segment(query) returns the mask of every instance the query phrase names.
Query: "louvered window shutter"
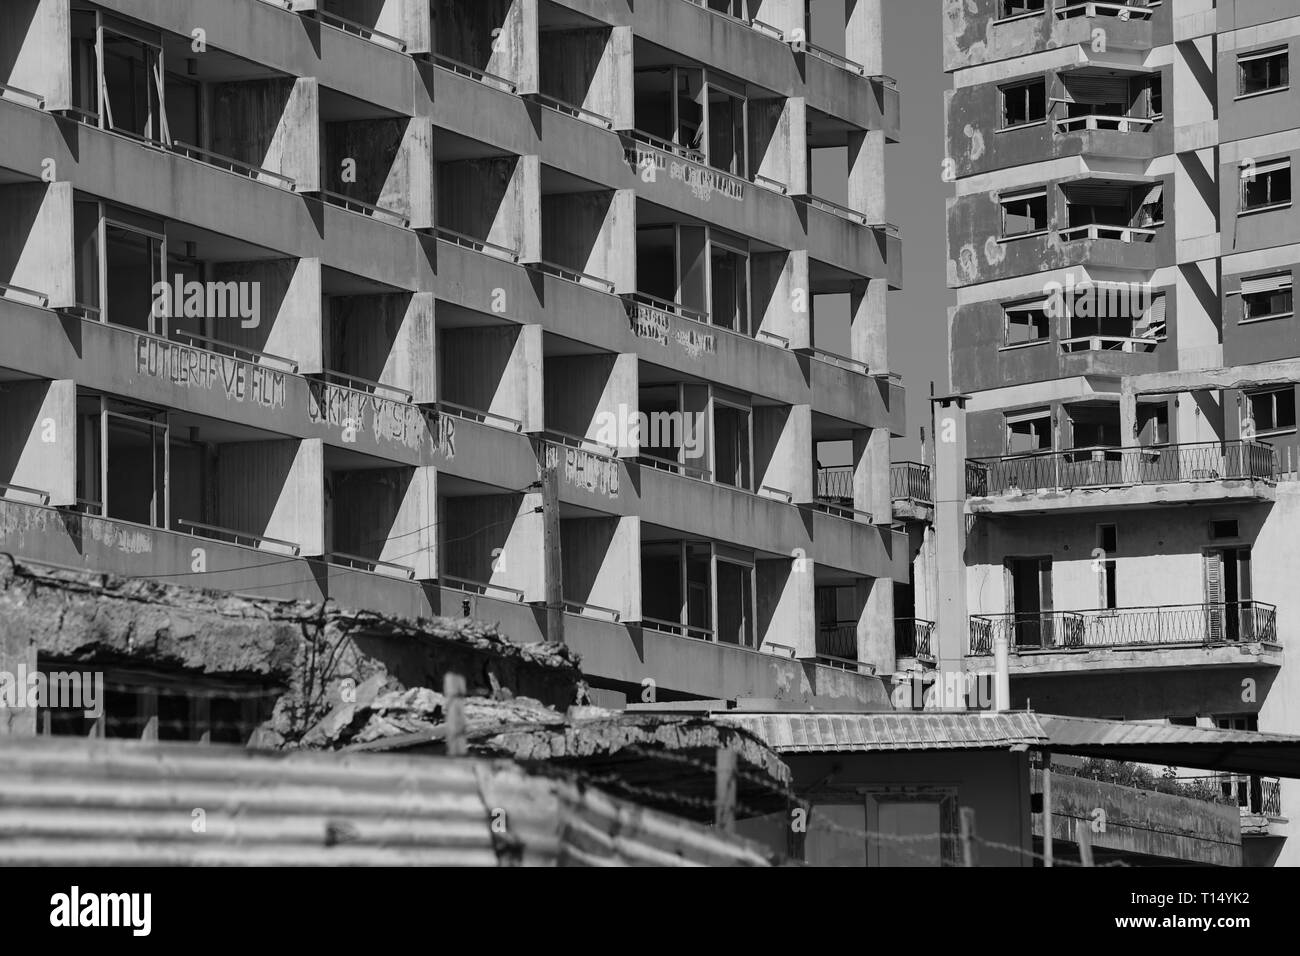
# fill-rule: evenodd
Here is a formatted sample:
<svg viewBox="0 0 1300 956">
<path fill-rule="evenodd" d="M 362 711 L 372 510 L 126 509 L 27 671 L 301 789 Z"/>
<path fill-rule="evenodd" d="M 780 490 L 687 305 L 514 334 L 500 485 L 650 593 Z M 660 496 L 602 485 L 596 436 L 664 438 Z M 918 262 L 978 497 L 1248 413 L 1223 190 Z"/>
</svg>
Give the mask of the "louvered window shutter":
<svg viewBox="0 0 1300 956">
<path fill-rule="evenodd" d="M 1223 620 L 1222 553 L 1218 551 L 1209 551 L 1204 554 L 1204 573 L 1207 610 L 1207 636 L 1210 641 L 1220 641 L 1223 637 Z"/>
</svg>

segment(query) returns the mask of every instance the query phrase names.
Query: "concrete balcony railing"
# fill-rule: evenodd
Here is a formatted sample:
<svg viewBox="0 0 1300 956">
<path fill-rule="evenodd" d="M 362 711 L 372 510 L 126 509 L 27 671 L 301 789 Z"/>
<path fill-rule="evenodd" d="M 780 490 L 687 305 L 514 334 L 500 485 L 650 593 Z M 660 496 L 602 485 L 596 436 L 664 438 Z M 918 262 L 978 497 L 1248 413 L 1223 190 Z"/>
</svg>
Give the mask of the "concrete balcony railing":
<svg viewBox="0 0 1300 956">
<path fill-rule="evenodd" d="M 1058 133 L 1109 131 L 1123 133 L 1138 132 L 1149 132 L 1157 121 L 1150 118 L 1122 115 L 1098 114 L 1090 114 L 1056 119 L 1055 128 Z"/>
<path fill-rule="evenodd" d="M 967 461 L 967 494 L 976 498 L 1088 488 L 1117 488 L 1146 485 L 1232 480 L 1275 482 L 1278 470 L 1276 449 L 1266 445 L 1245 440 L 1181 445 L 1083 448 Z"/>
<path fill-rule="evenodd" d="M 1144 0 L 1137 2 L 1126 3 L 1108 2 L 1087 2 L 1067 3 L 1056 7 L 1055 12 L 1058 19 L 1068 19 L 1078 17 L 1085 17 L 1091 19 L 1099 17 L 1113 17 L 1124 21 L 1133 20 L 1150 20 L 1154 12 Z"/>
<path fill-rule="evenodd" d="M 913 618 L 896 618 L 894 626 L 896 655 L 901 658 L 912 658 L 933 660 L 935 656 L 933 639 L 936 626 L 935 622 Z"/>
<path fill-rule="evenodd" d="M 1123 226 L 1093 223 L 1079 226 L 1064 228 L 1057 231 L 1058 239 L 1062 242 L 1089 240 L 1108 240 L 1122 242 L 1128 244 L 1153 242 L 1158 234 L 1158 229 L 1147 227 Z"/>
<path fill-rule="evenodd" d="M 970 619 L 970 656 L 991 656 L 999 639 L 1006 638 L 1014 652 L 1082 651 L 1103 648 L 1165 648 L 1178 645 L 1202 647 L 1246 643 L 1280 645 L 1276 619 L 1276 606 L 1253 600 L 1228 603 L 1158 606 L 1129 608 L 972 615 Z"/>
<path fill-rule="evenodd" d="M 1116 336 L 1093 335 L 1068 338 L 1060 341 L 1061 352 L 1068 353 L 1091 351 L 1114 351 L 1129 354 L 1143 354 L 1153 352 L 1160 343 L 1160 339 Z"/>
</svg>

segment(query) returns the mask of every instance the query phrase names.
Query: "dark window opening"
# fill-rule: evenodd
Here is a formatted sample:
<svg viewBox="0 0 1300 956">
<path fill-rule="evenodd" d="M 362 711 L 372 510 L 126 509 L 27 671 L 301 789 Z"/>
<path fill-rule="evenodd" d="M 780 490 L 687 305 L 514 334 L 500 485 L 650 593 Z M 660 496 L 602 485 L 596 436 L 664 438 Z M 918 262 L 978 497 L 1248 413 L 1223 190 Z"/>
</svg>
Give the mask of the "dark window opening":
<svg viewBox="0 0 1300 956">
<path fill-rule="evenodd" d="M 1276 90 L 1285 89 L 1289 84 L 1289 59 L 1287 50 L 1283 49 L 1249 54 L 1238 57 L 1239 95 L 1243 96 Z"/>
<path fill-rule="evenodd" d="M 1003 236 L 1008 237 L 1031 235 L 1046 231 L 1048 218 L 1047 196 L 1045 191 L 1034 192 L 1001 197 Z"/>
</svg>

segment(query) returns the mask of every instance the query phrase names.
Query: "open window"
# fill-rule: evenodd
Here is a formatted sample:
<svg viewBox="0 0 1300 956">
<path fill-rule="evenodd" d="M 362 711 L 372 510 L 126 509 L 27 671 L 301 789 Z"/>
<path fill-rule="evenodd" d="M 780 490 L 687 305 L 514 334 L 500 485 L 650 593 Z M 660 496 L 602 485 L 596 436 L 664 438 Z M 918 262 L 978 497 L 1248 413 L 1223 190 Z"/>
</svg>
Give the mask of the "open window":
<svg viewBox="0 0 1300 956">
<path fill-rule="evenodd" d="M 1241 322 L 1247 322 L 1293 316 L 1293 274 L 1289 271 L 1272 274 L 1250 277 L 1243 280 L 1241 291 L 1242 301 Z"/>
<path fill-rule="evenodd" d="M 92 9 L 74 9 L 71 13 L 73 92 L 73 103 L 83 116 L 94 120 L 99 127 L 138 139 L 165 144 L 172 143 L 166 108 L 164 54 L 161 33 Z"/>
<path fill-rule="evenodd" d="M 1045 8 L 1045 0 L 998 0 L 998 10 L 1000 19 L 1008 19 L 1023 16 L 1043 13 Z"/>
<path fill-rule="evenodd" d="M 1289 87 L 1289 50 L 1285 47 L 1281 47 L 1238 55 L 1238 96 L 1248 96 L 1284 90 Z"/>
<path fill-rule="evenodd" d="M 714 397 L 714 469 L 717 482 L 744 490 L 753 491 L 752 419 L 751 408 Z"/>
<path fill-rule="evenodd" d="M 1049 340 L 1051 332 L 1051 324 L 1045 299 L 1004 305 L 1005 321 L 1005 334 L 1004 345 L 1009 346 L 1025 345 Z"/>
<path fill-rule="evenodd" d="M 710 310 L 712 323 L 726 329 L 744 335 L 750 335 L 749 266 L 749 255 L 740 243 L 731 243 L 711 236 L 709 243 Z"/>
<path fill-rule="evenodd" d="M 82 511 L 151 527 L 167 527 L 169 430 L 167 412 L 100 396 L 84 395 L 78 398 L 77 497 Z"/>
<path fill-rule="evenodd" d="M 1256 435 L 1265 436 L 1296 431 L 1296 393 L 1294 387 L 1289 387 L 1249 393 L 1247 397 L 1252 421 L 1253 421 Z"/>
<path fill-rule="evenodd" d="M 1047 193 L 1045 189 L 1038 189 L 1004 194 L 999 197 L 1002 222 L 1002 237 L 1013 238 L 1043 234 L 1048 229 L 1048 214 Z"/>
<path fill-rule="evenodd" d="M 1009 129 L 1043 122 L 1047 115 L 1047 98 L 1046 81 L 1040 78 L 1026 82 L 1020 82 L 1006 85 L 1001 88 L 1003 108 L 1003 129 Z"/>
<path fill-rule="evenodd" d="M 1250 166 L 1243 166 L 1242 175 L 1241 208 L 1243 212 L 1263 210 L 1288 206 L 1292 197 L 1290 157 Z"/>
<path fill-rule="evenodd" d="M 1051 413 L 1046 409 L 1006 416 L 1006 455 L 1031 454 L 1052 449 Z"/>
</svg>

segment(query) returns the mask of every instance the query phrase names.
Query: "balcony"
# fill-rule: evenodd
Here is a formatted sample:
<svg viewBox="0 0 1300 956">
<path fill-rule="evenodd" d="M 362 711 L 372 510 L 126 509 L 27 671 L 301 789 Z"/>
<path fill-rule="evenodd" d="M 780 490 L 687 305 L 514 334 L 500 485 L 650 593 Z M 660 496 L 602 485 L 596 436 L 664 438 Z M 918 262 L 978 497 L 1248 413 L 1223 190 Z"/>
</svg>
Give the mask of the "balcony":
<svg viewBox="0 0 1300 956">
<path fill-rule="evenodd" d="M 893 503 L 893 514 L 895 518 L 908 519 L 929 520 L 932 516 L 934 505 L 930 469 L 928 465 L 912 462 L 891 463 L 890 472 L 891 498 Z"/>
<path fill-rule="evenodd" d="M 1150 20 L 1154 12 L 1148 4 L 1144 2 L 1121 3 L 1113 2 L 1084 2 L 1070 3 L 1056 7 L 1055 12 L 1057 18 L 1061 20 L 1080 17 L 1091 19 L 1102 17 L 1116 18 L 1122 21 L 1139 20 Z"/>
<path fill-rule="evenodd" d="M 932 662 L 936 660 L 933 642 L 936 624 L 930 621 L 912 618 L 897 618 L 894 625 L 896 657 L 901 658 L 908 658 Z"/>
<path fill-rule="evenodd" d="M 1011 650 L 1013 674 L 1052 673 L 1090 669 L 1152 669 L 1200 664 L 1223 666 L 1281 666 L 1281 644 L 1274 605 L 1253 601 L 1227 603 L 1156 606 L 1130 608 L 978 614 L 970 616 L 970 657 L 993 656 L 997 642 L 1005 637 Z"/>
<path fill-rule="evenodd" d="M 1215 775 L 1214 782 L 1219 788 L 1225 800 L 1239 807 L 1243 837 L 1271 835 L 1271 824 L 1286 821 L 1282 811 L 1280 779 L 1241 774 L 1221 773 Z"/>
<path fill-rule="evenodd" d="M 816 637 L 816 653 L 818 662 L 834 667 L 849 670 L 857 670 L 859 666 L 857 643 L 857 624 L 853 622 L 838 622 L 833 624 L 823 624 L 818 626 Z"/>
<path fill-rule="evenodd" d="M 1273 501 L 1278 471 L 1277 452 L 1270 446 L 1246 440 L 1177 445 L 1079 448 L 967 461 L 968 510 L 980 514 L 1033 514 L 1051 511 L 1082 511 L 1138 505 L 1180 504 L 1227 499 Z"/>
</svg>

